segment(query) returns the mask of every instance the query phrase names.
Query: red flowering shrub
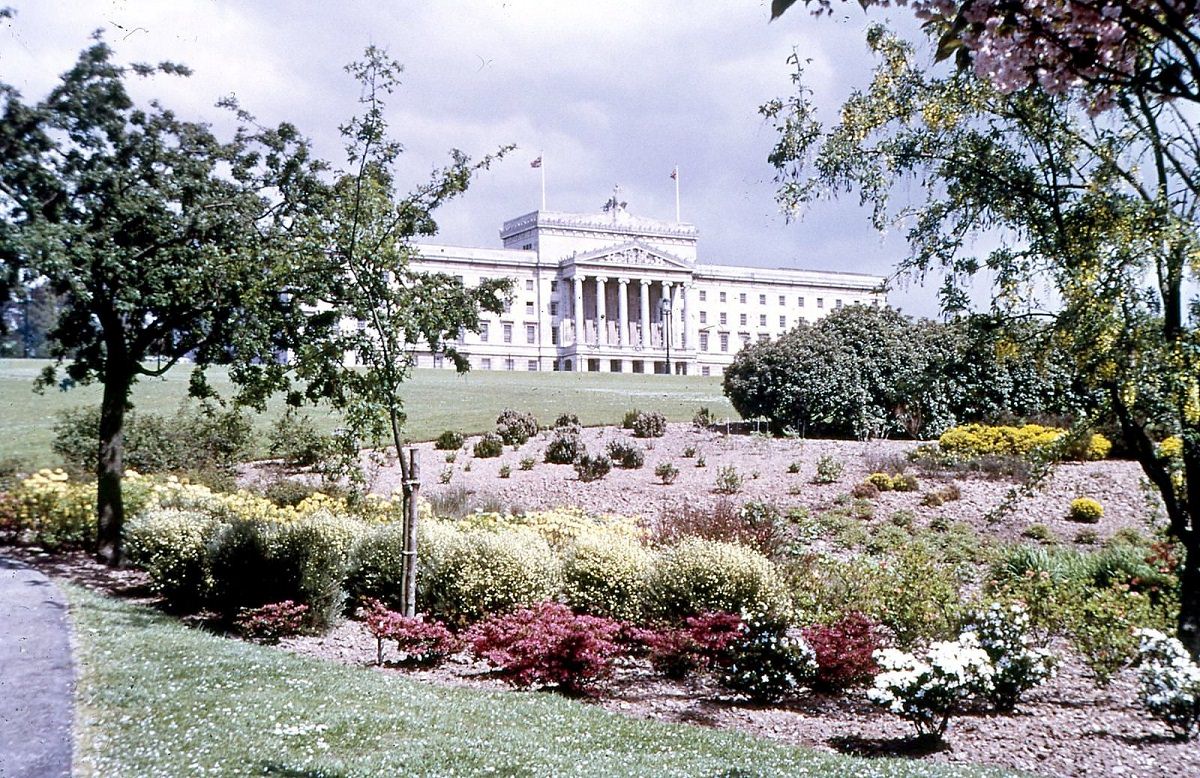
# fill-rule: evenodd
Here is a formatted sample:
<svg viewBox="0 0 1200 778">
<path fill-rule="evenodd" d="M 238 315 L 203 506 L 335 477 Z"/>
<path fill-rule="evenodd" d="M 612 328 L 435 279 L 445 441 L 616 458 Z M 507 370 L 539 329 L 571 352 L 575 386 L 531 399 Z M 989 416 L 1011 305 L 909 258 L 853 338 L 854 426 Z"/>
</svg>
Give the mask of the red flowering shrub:
<svg viewBox="0 0 1200 778">
<path fill-rule="evenodd" d="M 368 630 L 377 639 L 377 665 L 382 665 L 384 641 L 395 641 L 403 663 L 418 665 L 433 665 L 439 663 L 459 649 L 459 642 L 445 625 L 436 621 L 426 621 L 419 617 L 408 617 L 388 609 L 378 600 L 368 599 L 365 606 L 359 613 Z"/>
<path fill-rule="evenodd" d="M 821 688 L 838 690 L 868 683 L 878 674 L 879 668 L 873 657 L 873 652 L 882 647 L 875 624 L 862 614 L 855 612 L 846 615 L 832 624 L 810 626 L 803 631 L 804 638 L 815 653 L 818 666 L 815 685 Z"/>
<path fill-rule="evenodd" d="M 304 626 L 306 615 L 309 609 L 307 605 L 298 604 L 291 600 L 285 600 L 281 602 L 267 604 L 253 609 L 245 608 L 240 610 L 234 622 L 235 628 L 246 638 L 267 644 L 277 643 L 281 638 L 300 633 Z"/>
<path fill-rule="evenodd" d="M 598 682 L 610 676 L 613 668 L 613 660 L 624 653 L 618 641 L 623 635 L 623 622 L 601 617 L 574 614 L 567 606 L 553 602 L 544 602 L 534 606 L 491 617 L 471 629 L 465 638 L 477 655 L 493 665 L 506 680 L 517 686 L 555 686 L 564 693 L 590 695 L 595 693 Z"/>
<path fill-rule="evenodd" d="M 742 620 L 736 613 L 710 612 L 686 619 L 682 628 L 669 628 L 648 632 L 643 639 L 649 649 L 650 661 L 655 670 L 672 679 L 682 679 L 692 672 L 708 670 L 725 662 L 733 643 L 741 636 Z"/>
</svg>

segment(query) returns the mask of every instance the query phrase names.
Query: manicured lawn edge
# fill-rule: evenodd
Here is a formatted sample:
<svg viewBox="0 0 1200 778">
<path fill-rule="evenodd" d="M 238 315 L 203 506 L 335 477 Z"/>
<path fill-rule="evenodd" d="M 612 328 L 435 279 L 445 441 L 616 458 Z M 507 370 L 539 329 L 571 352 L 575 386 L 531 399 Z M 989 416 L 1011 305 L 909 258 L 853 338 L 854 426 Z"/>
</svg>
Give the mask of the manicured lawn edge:
<svg viewBox="0 0 1200 778">
<path fill-rule="evenodd" d="M 859 760 L 817 753 L 735 733 L 631 719 L 548 693 L 500 693 L 430 686 L 395 675 L 323 662 L 190 629 L 154 610 L 100 596 L 74 586 L 63 586 L 71 606 L 78 666 L 75 773 L 84 776 L 280 775 L 326 776 L 439 775 L 733 776 L 738 775 L 853 776 L 999 776 L 1007 773 L 981 768 L 958 768 L 910 760 Z"/>
</svg>

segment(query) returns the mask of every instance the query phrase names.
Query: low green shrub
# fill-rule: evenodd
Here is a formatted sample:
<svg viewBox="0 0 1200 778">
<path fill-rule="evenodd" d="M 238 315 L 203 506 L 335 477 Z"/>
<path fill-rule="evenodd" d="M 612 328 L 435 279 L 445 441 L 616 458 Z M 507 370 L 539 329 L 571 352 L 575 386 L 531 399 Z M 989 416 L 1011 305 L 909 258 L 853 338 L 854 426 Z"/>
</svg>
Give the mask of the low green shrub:
<svg viewBox="0 0 1200 778">
<path fill-rule="evenodd" d="M 124 528 L 125 549 L 130 562 L 146 571 L 150 578 L 152 590 L 164 597 L 172 608 L 187 611 L 193 610 L 204 602 L 210 586 L 207 558 L 208 545 L 217 527 L 218 521 L 209 513 L 169 508 L 154 508 L 129 519 Z"/>
<path fill-rule="evenodd" d="M 738 612 L 745 610 L 776 613 L 786 609 L 786 597 L 775 567 L 764 555 L 740 545 L 697 538 L 688 538 L 662 552 L 650 577 L 647 591 L 651 613 L 667 619 L 678 619 L 711 611 Z"/>
<path fill-rule="evenodd" d="M 642 412 L 637 409 L 632 409 L 624 414 L 622 422 L 622 428 L 625 429 L 632 430 L 635 421 Z"/>
<path fill-rule="evenodd" d="M 661 481 L 665 485 L 671 485 L 677 478 L 680 471 L 674 464 L 668 461 L 663 461 L 658 464 L 655 469 L 655 474 Z"/>
<path fill-rule="evenodd" d="M 881 490 L 870 481 L 864 481 L 854 486 L 851 491 L 852 496 L 858 499 L 874 499 L 879 497 Z"/>
<path fill-rule="evenodd" d="M 511 465 L 506 463 L 500 466 L 498 473 L 499 478 L 505 479 L 510 478 L 512 470 Z"/>
<path fill-rule="evenodd" d="M 623 469 L 639 469 L 645 465 L 645 455 L 643 449 L 636 444 L 623 440 L 612 440 L 607 445 L 607 455 L 614 465 Z"/>
<path fill-rule="evenodd" d="M 554 464 L 572 464 L 585 450 L 581 436 L 574 430 L 560 428 L 556 430 L 544 453 L 544 462 Z"/>
<path fill-rule="evenodd" d="M 269 483 L 262 487 L 262 495 L 278 507 L 292 507 L 297 505 L 319 493 L 328 494 L 329 490 L 289 478 L 280 478 Z"/>
<path fill-rule="evenodd" d="M 743 484 L 743 478 L 738 472 L 735 466 L 731 465 L 726 465 L 719 468 L 717 473 L 714 490 L 721 494 L 735 494 L 741 491 Z"/>
<path fill-rule="evenodd" d="M 435 449 L 449 451 L 455 451 L 461 448 L 465 441 L 465 436 L 460 432 L 452 430 L 447 430 L 442 432 L 434 442 Z"/>
<path fill-rule="evenodd" d="M 477 530 L 450 536 L 435 555 L 440 558 L 425 571 L 425 596 L 431 613 L 451 623 L 463 624 L 518 607 L 554 599 L 560 591 L 560 572 L 558 560 L 546 541 L 537 533 L 526 530 L 508 530 L 496 531 Z"/>
<path fill-rule="evenodd" d="M 1023 537 L 1042 543 L 1051 544 L 1057 542 L 1057 538 L 1049 527 L 1043 524 L 1036 523 L 1028 526 L 1021 533 Z"/>
<path fill-rule="evenodd" d="M 346 589 L 351 606 L 363 604 L 368 600 L 376 600 L 391 608 L 403 609 L 403 576 L 404 526 L 398 522 L 374 527 L 360 538 L 353 551 L 347 568 Z M 441 522 L 434 520 L 426 520 L 418 523 L 419 570 L 422 577 L 429 573 L 421 562 L 426 560 L 432 555 L 423 547 L 427 526 L 441 527 Z M 419 589 L 424 584 L 423 580 L 418 580 Z"/>
<path fill-rule="evenodd" d="M 521 446 L 531 438 L 537 435 L 539 428 L 537 419 L 530 413 L 519 412 L 511 409 L 505 409 L 498 417 L 496 422 L 497 426 L 496 432 L 506 445 Z"/>
<path fill-rule="evenodd" d="M 841 477 L 844 470 L 844 464 L 833 456 L 825 455 L 818 460 L 814 482 L 820 484 L 828 484 L 837 482 Z"/>
<path fill-rule="evenodd" d="M 631 428 L 636 438 L 643 438 L 662 437 L 666 431 L 666 420 L 664 415 L 658 412 L 640 412 L 633 420 Z"/>
<path fill-rule="evenodd" d="M 577 428 L 581 426 L 579 418 L 575 413 L 566 413 L 557 417 L 554 424 L 554 428 Z"/>
<path fill-rule="evenodd" d="M 535 466 L 537 461 L 534 457 L 528 456 L 522 458 L 519 463 L 519 468 L 523 471 L 527 471 L 532 470 Z"/>
<path fill-rule="evenodd" d="M 503 452 L 504 441 L 501 436 L 495 433 L 485 433 L 475 444 L 473 448 L 474 455 L 478 458 L 492 458 L 499 457 Z"/>
<path fill-rule="evenodd" d="M 601 616 L 631 621 L 639 620 L 643 614 L 647 578 L 653 568 L 653 554 L 647 550 L 635 539 L 605 533 L 578 536 L 564 557 L 562 572 L 563 586 L 567 601 L 575 609 Z"/>
<path fill-rule="evenodd" d="M 574 465 L 579 481 L 587 483 L 602 479 L 612 470 L 612 461 L 604 454 L 591 455 L 585 451 L 576 458 Z"/>
</svg>

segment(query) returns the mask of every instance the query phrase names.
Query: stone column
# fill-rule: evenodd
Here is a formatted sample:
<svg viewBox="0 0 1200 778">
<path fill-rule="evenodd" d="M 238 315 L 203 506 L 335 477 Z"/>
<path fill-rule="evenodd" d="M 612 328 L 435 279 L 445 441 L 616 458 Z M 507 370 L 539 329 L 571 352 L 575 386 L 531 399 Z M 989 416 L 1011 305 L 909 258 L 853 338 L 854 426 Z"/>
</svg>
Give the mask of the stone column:
<svg viewBox="0 0 1200 778">
<path fill-rule="evenodd" d="M 606 323 L 607 325 L 606 312 L 605 285 L 607 281 L 606 277 L 599 276 L 595 278 L 596 284 L 596 311 L 597 345 L 605 346 L 607 342 Z"/>
<path fill-rule="evenodd" d="M 629 278 L 618 278 L 618 327 L 619 345 L 623 348 L 627 348 L 629 344 L 628 289 Z"/>
<path fill-rule="evenodd" d="M 675 329 L 671 320 L 675 315 L 674 283 L 665 281 L 662 283 L 663 291 L 663 298 L 669 301 L 669 310 L 668 315 L 660 317 L 663 339 L 663 347 L 665 348 L 669 338 L 673 337 Z M 668 373 L 670 373 L 669 365 L 668 367 Z"/>
<path fill-rule="evenodd" d="M 577 349 L 583 345 L 584 341 L 583 335 L 584 331 L 583 304 L 583 278 L 580 274 L 573 277 L 573 312 L 575 332 L 574 339 Z"/>
<path fill-rule="evenodd" d="M 680 291 L 680 296 L 679 339 L 678 344 L 681 349 L 686 349 L 691 341 L 689 328 L 690 324 L 689 317 L 691 290 L 691 285 L 682 285 Z"/>
<path fill-rule="evenodd" d="M 649 346 L 650 324 L 649 301 L 649 294 L 651 281 L 647 279 L 640 279 L 640 323 L 641 327 L 640 346 L 643 350 Z"/>
</svg>

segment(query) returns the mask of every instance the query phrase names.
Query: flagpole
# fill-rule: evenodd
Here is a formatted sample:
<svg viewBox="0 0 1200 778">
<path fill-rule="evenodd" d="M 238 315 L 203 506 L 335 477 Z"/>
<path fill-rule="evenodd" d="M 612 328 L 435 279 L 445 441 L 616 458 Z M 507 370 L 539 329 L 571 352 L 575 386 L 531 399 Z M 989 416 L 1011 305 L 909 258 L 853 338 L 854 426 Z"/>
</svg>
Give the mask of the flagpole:
<svg viewBox="0 0 1200 778">
<path fill-rule="evenodd" d="M 541 176 L 541 210 L 546 211 L 546 200 L 545 177 L 545 163 L 544 152 L 542 152 L 539 157 L 541 164 L 539 168 Z"/>
<path fill-rule="evenodd" d="M 675 167 L 675 175 L 673 176 L 675 187 L 676 223 L 681 222 L 680 213 L 679 175 L 678 168 L 678 164 Z"/>
</svg>

